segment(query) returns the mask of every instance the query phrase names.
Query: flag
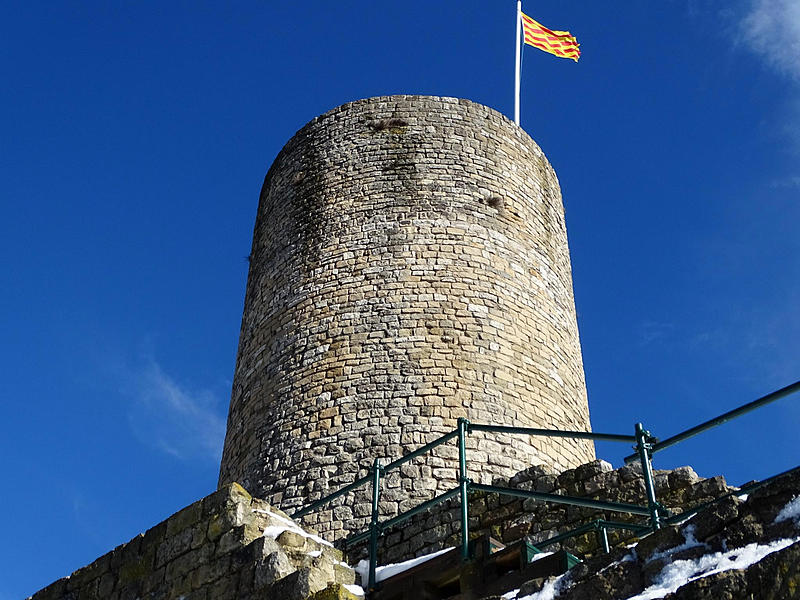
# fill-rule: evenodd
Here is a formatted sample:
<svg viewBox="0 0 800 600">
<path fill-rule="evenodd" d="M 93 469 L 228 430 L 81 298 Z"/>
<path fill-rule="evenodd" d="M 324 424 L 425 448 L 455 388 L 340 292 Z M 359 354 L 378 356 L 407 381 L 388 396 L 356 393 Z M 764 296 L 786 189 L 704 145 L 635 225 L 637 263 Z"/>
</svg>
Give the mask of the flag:
<svg viewBox="0 0 800 600">
<path fill-rule="evenodd" d="M 580 56 L 580 50 L 576 38 L 566 31 L 554 31 L 547 28 L 523 13 L 521 13 L 522 21 L 524 32 L 524 39 L 525 43 L 533 46 L 559 57 L 574 59 L 577 62 Z"/>
</svg>

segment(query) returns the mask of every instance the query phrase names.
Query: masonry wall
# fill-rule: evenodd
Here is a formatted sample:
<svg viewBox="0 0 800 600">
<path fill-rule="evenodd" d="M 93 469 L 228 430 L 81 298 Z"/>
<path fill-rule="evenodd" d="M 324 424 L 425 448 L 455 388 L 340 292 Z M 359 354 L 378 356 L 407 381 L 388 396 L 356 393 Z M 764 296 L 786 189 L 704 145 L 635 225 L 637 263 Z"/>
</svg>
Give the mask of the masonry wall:
<svg viewBox="0 0 800 600">
<path fill-rule="evenodd" d="M 481 535 L 488 535 L 506 544 L 525 538 L 535 544 L 598 519 L 647 525 L 648 517 L 505 496 L 494 493 L 472 492 L 469 503 L 469 526 L 471 539 Z M 546 466 L 531 467 L 498 484 L 509 487 L 554 494 L 647 506 L 644 483 L 638 463 L 614 470 L 606 461 L 597 460 L 557 474 Z M 460 500 L 456 497 L 412 518 L 403 524 L 385 531 L 379 542 L 379 559 L 381 564 L 392 563 L 460 544 Z M 710 501 L 731 491 L 723 477 L 701 478 L 688 466 L 672 470 L 655 471 L 655 484 L 658 501 L 676 514 Z M 596 533 L 591 532 L 568 539 L 563 543 L 547 547 L 548 551 L 564 548 L 582 558 L 602 552 Z M 608 535 L 611 546 L 634 536 L 630 530 L 609 530 Z M 367 556 L 368 549 L 365 543 L 351 548 L 347 552 L 350 563 Z"/>
<path fill-rule="evenodd" d="M 232 484 L 196 502 L 85 567 L 37 592 L 28 600 L 132 600 L 141 598 L 171 600 L 309 600 L 357 599 L 344 588 L 355 581 L 355 572 L 341 562 L 341 552 L 305 533 L 278 510 L 251 496 L 239 485 Z"/>
<path fill-rule="evenodd" d="M 311 121 L 288 142 L 269 170 L 262 189 L 256 223 L 220 483 L 239 482 L 256 495 L 287 510 L 305 504 L 362 476 L 375 457 L 389 461 L 455 428 L 457 417 L 497 424 L 588 430 L 590 426 L 576 319 L 563 207 L 557 177 L 541 150 L 524 131 L 496 111 L 469 101 L 438 97 L 396 96 L 367 99 L 343 105 Z M 482 435 L 469 440 L 477 470 L 471 475 L 484 483 L 541 462 L 561 471 L 595 458 L 592 443 L 562 439 L 517 439 L 505 445 Z M 385 516 L 397 511 L 401 503 L 424 499 L 456 485 L 457 453 L 449 446 L 425 461 L 388 477 L 382 505 Z M 363 497 L 345 499 L 333 507 L 330 519 L 313 525 L 331 540 L 364 526 L 369 508 Z"/>
</svg>

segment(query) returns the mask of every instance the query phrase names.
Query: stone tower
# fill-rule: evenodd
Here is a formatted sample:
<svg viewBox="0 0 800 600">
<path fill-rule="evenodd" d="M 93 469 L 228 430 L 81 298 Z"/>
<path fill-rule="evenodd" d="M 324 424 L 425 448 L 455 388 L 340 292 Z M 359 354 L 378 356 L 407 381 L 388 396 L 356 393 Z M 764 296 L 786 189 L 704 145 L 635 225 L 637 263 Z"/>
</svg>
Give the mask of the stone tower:
<svg viewBox="0 0 800 600">
<path fill-rule="evenodd" d="M 341 106 L 309 122 L 284 147 L 266 175 L 258 208 L 220 483 L 239 482 L 254 494 L 291 511 L 364 475 L 375 457 L 390 460 L 454 429 L 459 416 L 481 423 L 588 430 L 590 426 L 574 302 L 563 207 L 557 177 L 538 145 L 521 129 L 495 110 L 469 101 L 439 97 L 393 96 L 365 99 Z M 595 458 L 591 442 L 541 438 L 504 438 L 476 433 L 468 439 L 470 477 L 483 483 L 543 462 L 565 470 Z M 457 450 L 443 445 L 434 456 L 415 461 L 387 479 L 381 510 L 389 514 L 456 485 Z M 365 513 L 351 497 L 311 524 L 332 540 L 363 525 Z"/>
</svg>

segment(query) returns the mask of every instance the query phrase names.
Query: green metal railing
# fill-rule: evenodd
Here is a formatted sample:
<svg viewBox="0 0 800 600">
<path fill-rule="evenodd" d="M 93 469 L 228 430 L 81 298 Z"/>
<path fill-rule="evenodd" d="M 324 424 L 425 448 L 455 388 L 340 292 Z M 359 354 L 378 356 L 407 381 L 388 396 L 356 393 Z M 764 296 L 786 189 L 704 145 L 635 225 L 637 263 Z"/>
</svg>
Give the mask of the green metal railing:
<svg viewBox="0 0 800 600">
<path fill-rule="evenodd" d="M 784 474 L 777 475 L 761 482 L 754 483 L 698 507 L 673 516 L 657 499 L 652 467 L 652 455 L 655 453 L 800 390 L 800 381 L 788 386 L 680 433 L 660 442 L 640 423 L 636 424 L 632 435 L 556 430 L 471 423 L 465 418 L 459 418 L 457 428 L 414 451 L 384 465 L 377 458 L 367 475 L 294 512 L 291 517 L 299 518 L 371 482 L 371 515 L 369 529 L 350 536 L 344 540 L 345 548 L 369 539 L 369 571 L 368 592 L 377 588 L 376 576 L 378 541 L 383 531 L 397 525 L 451 498 L 459 496 L 461 529 L 460 543 L 462 560 L 469 559 L 469 492 L 497 493 L 502 495 L 648 517 L 647 524 L 618 522 L 599 519 L 538 543 L 536 547 L 540 549 L 592 531 L 596 532 L 599 546 L 609 552 L 608 530 L 628 530 L 637 535 L 657 530 L 665 524 L 674 524 L 729 496 L 745 494 Z M 624 458 L 626 463 L 640 461 L 647 505 L 613 502 L 476 483 L 468 478 L 466 436 L 474 432 L 581 439 L 611 442 L 633 443 L 636 452 Z M 381 522 L 379 516 L 381 478 L 391 471 L 453 439 L 457 440 L 459 455 L 458 486 L 442 493 L 396 516 Z"/>
<path fill-rule="evenodd" d="M 727 422 L 792 394 L 800 390 L 800 381 L 792 384 L 766 395 L 756 400 L 746 404 L 668 438 L 653 445 L 651 453 L 659 452 L 674 445 Z M 634 462 L 639 459 L 635 453 L 624 458 L 626 463 Z"/>
</svg>

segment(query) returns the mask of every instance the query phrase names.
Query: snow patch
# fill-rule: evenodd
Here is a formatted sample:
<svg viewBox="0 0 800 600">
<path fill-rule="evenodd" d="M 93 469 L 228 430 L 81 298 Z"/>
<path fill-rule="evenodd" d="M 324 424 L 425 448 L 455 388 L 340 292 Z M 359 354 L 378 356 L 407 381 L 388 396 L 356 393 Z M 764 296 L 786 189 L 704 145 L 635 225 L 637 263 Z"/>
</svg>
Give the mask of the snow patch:
<svg viewBox="0 0 800 600">
<path fill-rule="evenodd" d="M 453 547 L 449 547 L 439 551 L 412 559 L 403 562 L 376 567 L 376 582 L 379 582 L 427 561 L 435 557 L 450 551 Z M 355 568 L 360 577 L 361 583 L 366 583 L 369 578 L 369 560 L 365 559 L 360 561 Z"/>
<path fill-rule="evenodd" d="M 506 593 L 500 597 L 504 600 L 513 600 L 515 599 L 518 592 L 519 592 L 519 588 L 514 590 L 513 590 Z"/>
<path fill-rule="evenodd" d="M 566 585 L 569 580 L 569 572 L 556 578 L 546 581 L 544 585 L 540 591 L 533 594 L 518 598 L 516 600 L 554 600 L 559 593 Z"/>
<path fill-rule="evenodd" d="M 362 587 L 358 585 L 354 584 L 345 584 L 343 587 L 349 592 L 357 596 L 364 597 L 365 593 Z"/>
<path fill-rule="evenodd" d="M 683 533 L 685 540 L 683 544 L 666 550 L 661 552 L 656 552 L 649 558 L 648 563 L 663 558 L 668 557 L 688 549 L 698 547 L 703 547 L 708 548 L 707 544 L 697 541 L 695 537 L 695 525 L 688 525 L 683 531 Z"/>
<path fill-rule="evenodd" d="M 554 553 L 552 552 L 540 552 L 536 554 L 531 558 L 530 563 L 532 563 L 536 561 L 551 555 Z"/>
<path fill-rule="evenodd" d="M 656 578 L 655 583 L 636 596 L 631 597 L 627 600 L 651 600 L 664 597 L 668 594 L 675 592 L 682 586 L 689 582 L 729 570 L 744 569 L 758 562 L 768 555 L 799 541 L 800 538 L 776 540 L 767 544 L 750 543 L 746 546 L 725 552 L 718 552 L 690 560 L 678 560 L 666 565 Z"/>
<path fill-rule="evenodd" d="M 632 562 L 636 560 L 635 551 L 636 550 L 632 550 L 631 552 L 623 556 L 622 558 L 607 565 L 597 572 L 597 576 L 612 568 L 624 563 L 628 562 Z"/>
<path fill-rule="evenodd" d="M 284 531 L 290 531 L 298 534 L 306 538 L 326 546 L 333 547 L 333 545 L 319 536 L 312 534 L 304 530 L 292 521 L 268 510 L 262 509 L 254 509 L 254 512 L 267 515 L 272 519 L 279 522 L 281 525 L 272 525 L 265 528 L 262 536 L 277 539 Z"/>
<path fill-rule="evenodd" d="M 774 523 L 778 523 L 787 520 L 794 520 L 796 526 L 800 528 L 800 496 L 798 496 L 784 506 L 775 518 Z"/>
</svg>

